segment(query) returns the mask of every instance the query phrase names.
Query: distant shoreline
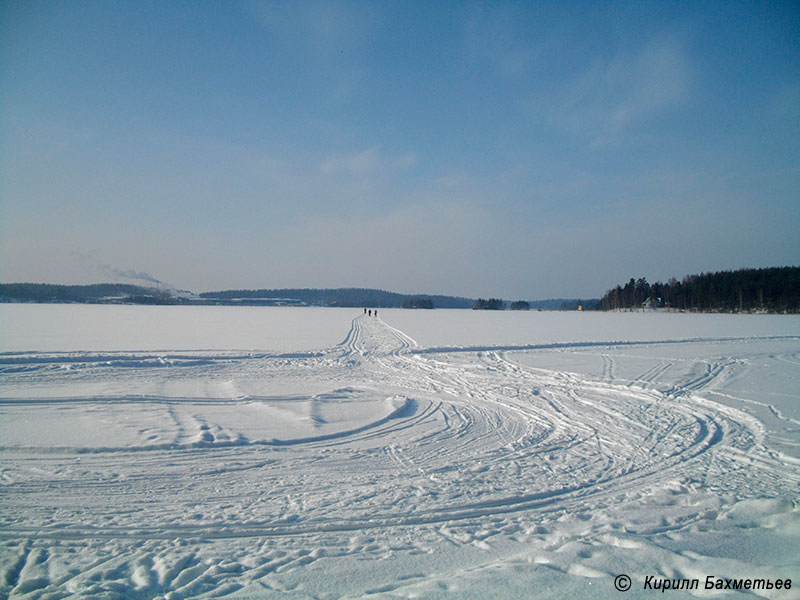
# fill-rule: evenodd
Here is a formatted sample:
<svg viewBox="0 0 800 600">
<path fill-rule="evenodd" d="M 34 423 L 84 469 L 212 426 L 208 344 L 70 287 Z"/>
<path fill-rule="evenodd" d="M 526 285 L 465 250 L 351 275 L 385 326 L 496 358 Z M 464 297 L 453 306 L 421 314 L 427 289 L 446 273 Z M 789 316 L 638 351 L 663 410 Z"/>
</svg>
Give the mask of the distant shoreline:
<svg viewBox="0 0 800 600">
<path fill-rule="evenodd" d="M 431 294 L 404 294 L 369 288 L 338 288 L 316 289 L 311 288 L 283 289 L 231 290 L 196 293 L 186 291 L 121 284 L 62 285 L 58 284 L 13 283 L 0 285 L 0 303 L 86 304 L 169 305 L 205 306 L 307 306 L 361 308 L 405 308 L 418 309 L 441 308 L 474 309 L 478 300 L 470 298 Z M 531 310 L 577 310 L 578 306 L 589 309 L 597 304 L 598 299 L 579 299 L 557 298 L 553 299 L 530 301 L 503 301 L 502 309 L 515 309 L 521 303 Z"/>
</svg>

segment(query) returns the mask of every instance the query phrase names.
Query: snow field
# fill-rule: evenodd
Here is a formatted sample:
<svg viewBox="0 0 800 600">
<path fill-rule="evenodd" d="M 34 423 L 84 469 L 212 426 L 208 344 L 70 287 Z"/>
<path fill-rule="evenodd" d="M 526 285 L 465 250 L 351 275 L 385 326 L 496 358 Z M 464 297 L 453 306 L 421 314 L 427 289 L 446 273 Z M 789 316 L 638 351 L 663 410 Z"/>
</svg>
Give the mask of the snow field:
<svg viewBox="0 0 800 600">
<path fill-rule="evenodd" d="M 641 323 L 640 315 L 596 321 L 586 340 L 562 321 L 563 340 L 498 335 L 455 347 L 445 327 L 437 333 L 426 321 L 437 313 L 381 311 L 381 320 L 350 312 L 341 343 L 325 347 L 240 351 L 223 342 L 220 350 L 82 350 L 62 341 L 63 351 L 18 349 L 0 355 L 0 593 L 16 598 L 106 597 L 485 598 L 616 596 L 614 576 L 626 572 L 634 582 L 626 597 L 647 597 L 645 578 L 761 577 L 798 579 L 800 559 L 800 480 L 799 331 L 797 319 L 749 321 L 702 330 L 695 315 L 672 315 L 638 338 L 623 330 Z M 302 321 L 279 314 L 285 336 L 318 322 L 326 310 L 304 309 Z M 480 328 L 493 317 L 468 311 L 441 311 L 447 321 L 461 320 L 465 332 L 477 317 Z M 758 592 L 768 598 L 797 598 L 797 589 Z M 721 596 L 702 590 L 669 592 L 671 597 Z M 631 339 L 598 339 L 608 326 Z M 548 313 L 513 316 L 541 323 Z"/>
</svg>

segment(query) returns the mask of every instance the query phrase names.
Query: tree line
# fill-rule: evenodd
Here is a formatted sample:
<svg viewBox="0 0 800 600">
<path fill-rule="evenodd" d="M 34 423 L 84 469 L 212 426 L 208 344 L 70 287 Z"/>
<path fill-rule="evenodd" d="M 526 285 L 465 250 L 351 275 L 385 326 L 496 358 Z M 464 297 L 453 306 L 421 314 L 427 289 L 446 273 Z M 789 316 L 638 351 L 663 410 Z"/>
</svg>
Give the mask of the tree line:
<svg viewBox="0 0 800 600">
<path fill-rule="evenodd" d="M 200 293 L 200 297 L 210 302 L 222 302 L 274 299 L 289 299 L 310 305 L 323 306 L 397 308 L 402 307 L 406 301 L 414 302 L 423 299 L 439 308 L 468 308 L 472 306 L 473 301 L 465 298 L 439 295 L 427 295 L 423 297 L 367 288 L 314 289 L 310 288 L 294 289 L 277 289 L 229 290 Z"/>
<path fill-rule="evenodd" d="M 689 275 L 679 281 L 673 277 L 665 283 L 649 284 L 645 278 L 631 279 L 624 285 L 618 285 L 605 293 L 598 305 L 598 310 L 616 310 L 648 307 L 707 312 L 800 312 L 800 267 L 775 267 L 777 268 L 746 269 Z"/>
<path fill-rule="evenodd" d="M 433 301 L 429 298 L 408 298 L 402 303 L 402 308 L 407 309 L 433 309 L 434 305 Z"/>
<path fill-rule="evenodd" d="M 149 299 L 147 303 L 153 303 L 153 299 L 165 299 L 167 294 L 153 288 L 124 284 L 61 285 L 53 284 L 18 283 L 0 284 L 0 302 L 70 303 L 93 303 L 105 301 L 128 299 Z"/>
<path fill-rule="evenodd" d="M 473 310 L 504 310 L 505 306 L 504 302 L 500 299 L 496 298 L 490 298 L 487 300 L 480 297 L 473 306 Z"/>
</svg>

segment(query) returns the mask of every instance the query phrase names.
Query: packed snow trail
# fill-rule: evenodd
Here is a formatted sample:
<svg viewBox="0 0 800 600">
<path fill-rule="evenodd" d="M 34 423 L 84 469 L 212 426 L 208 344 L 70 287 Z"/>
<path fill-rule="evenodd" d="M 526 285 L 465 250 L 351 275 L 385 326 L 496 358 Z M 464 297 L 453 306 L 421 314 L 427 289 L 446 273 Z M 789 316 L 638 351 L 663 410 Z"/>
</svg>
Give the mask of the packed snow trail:
<svg viewBox="0 0 800 600">
<path fill-rule="evenodd" d="M 533 351 L 420 349 L 412 338 L 376 318 L 359 315 L 342 343 L 325 350 L 287 354 L 224 352 L 120 353 L 10 353 L 0 356 L 2 437 L 0 532 L 0 593 L 11 597 L 51 598 L 100 594 L 110 597 L 264 597 L 290 592 L 296 597 L 519 596 L 514 581 L 552 587 L 554 598 L 582 595 L 595 578 L 604 596 L 622 565 L 635 580 L 654 573 L 732 573 L 741 568 L 765 577 L 792 577 L 795 554 L 761 564 L 704 553 L 684 540 L 704 535 L 715 543 L 743 527 L 763 530 L 773 546 L 784 542 L 776 526 L 797 535 L 799 463 L 765 445 L 765 427 L 753 415 L 702 396 L 724 376 L 732 361 L 698 363 L 669 380 L 680 366 L 662 351 L 633 377 L 621 380 L 613 346 L 596 347 L 603 366 L 599 377 L 534 366 L 545 359 Z M 791 352 L 781 355 L 787 362 L 797 360 L 797 339 Z"/>
</svg>

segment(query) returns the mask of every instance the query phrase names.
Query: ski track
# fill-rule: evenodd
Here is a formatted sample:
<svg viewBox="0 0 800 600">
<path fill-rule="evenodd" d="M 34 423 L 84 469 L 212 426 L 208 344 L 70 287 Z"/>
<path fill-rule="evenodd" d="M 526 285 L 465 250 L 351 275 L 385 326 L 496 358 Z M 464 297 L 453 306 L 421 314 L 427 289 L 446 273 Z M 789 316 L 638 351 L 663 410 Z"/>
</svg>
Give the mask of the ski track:
<svg viewBox="0 0 800 600">
<path fill-rule="evenodd" d="M 752 497 L 797 497 L 800 461 L 790 461 L 766 448 L 764 426 L 747 412 L 711 401 L 702 394 L 732 377 L 742 361 L 715 359 L 682 361 L 659 359 L 631 378 L 619 377 L 619 358 L 608 349 L 710 343 L 708 339 L 467 348 L 419 348 L 414 340 L 378 319 L 358 316 L 340 345 L 314 352 L 282 354 L 240 352 L 0 353 L 1 418 L 54 414 L 111 427 L 125 413 L 153 417 L 133 424 L 119 440 L 98 433 L 98 443 L 39 441 L 0 443 L 0 595 L 16 598 L 54 598 L 97 595 L 126 598 L 176 598 L 302 592 L 302 574 L 315 563 L 341 559 L 404 557 L 428 556 L 439 543 L 481 554 L 511 542 L 541 549 L 528 563 L 545 564 L 571 577 L 609 576 L 592 565 L 589 547 L 640 547 L 655 535 L 677 535 L 714 526 L 740 502 Z M 525 365 L 516 359 L 522 353 L 541 350 L 593 352 L 603 363 L 596 377 Z M 424 593 L 428 575 L 416 572 L 352 592 L 357 596 Z M 302 424 L 296 430 L 260 438 L 230 418 L 239 411 Z M 310 381 L 323 391 L 253 395 L 245 382 Z M 623 519 L 619 508 L 655 504 L 665 507 L 661 517 Z M 194 396 L 174 396 L 168 392 L 175 382 L 205 382 Z M 337 411 L 361 402 L 365 408 L 355 421 L 335 422 Z M 106 390 L 126 387 L 129 393 L 70 395 L 75 386 Z M 797 352 L 775 358 L 796 367 Z M 682 368 L 682 376 L 663 386 L 659 381 Z M 471 577 L 487 568 L 486 559 L 464 575 Z M 797 511 L 779 503 L 774 514 Z M 558 563 L 562 550 L 571 562 Z"/>
</svg>

